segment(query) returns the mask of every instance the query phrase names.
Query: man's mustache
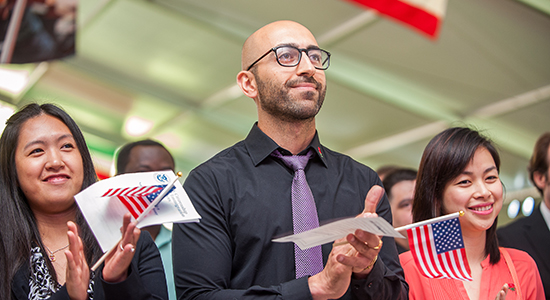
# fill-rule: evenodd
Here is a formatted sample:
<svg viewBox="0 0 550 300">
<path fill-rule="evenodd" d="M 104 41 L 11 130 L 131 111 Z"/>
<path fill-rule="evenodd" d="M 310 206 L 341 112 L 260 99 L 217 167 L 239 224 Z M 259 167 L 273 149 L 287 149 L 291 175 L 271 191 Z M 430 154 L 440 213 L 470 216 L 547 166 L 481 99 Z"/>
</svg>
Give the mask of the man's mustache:
<svg viewBox="0 0 550 300">
<path fill-rule="evenodd" d="M 300 78 L 292 80 L 287 82 L 287 87 L 291 87 L 296 86 L 303 83 L 309 83 L 314 84 L 317 90 L 319 90 L 322 88 L 321 84 L 312 77 L 300 77 Z"/>
</svg>

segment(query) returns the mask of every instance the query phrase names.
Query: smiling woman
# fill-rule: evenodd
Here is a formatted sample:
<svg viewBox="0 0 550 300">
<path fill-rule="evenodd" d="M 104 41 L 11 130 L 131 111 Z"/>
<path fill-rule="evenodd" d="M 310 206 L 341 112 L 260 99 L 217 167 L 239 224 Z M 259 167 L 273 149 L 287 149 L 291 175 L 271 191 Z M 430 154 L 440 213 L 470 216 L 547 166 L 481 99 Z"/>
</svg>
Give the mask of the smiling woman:
<svg viewBox="0 0 550 300">
<path fill-rule="evenodd" d="M 9 118 L 0 142 L 0 198 L 4 214 L 0 220 L 2 231 L 0 250 L 6 253 L 0 256 L 0 264 L 8 270 L 0 276 L 2 293 L 11 289 L 12 299 L 44 299 L 62 297 L 73 299 L 104 299 L 106 295 L 121 299 L 132 299 L 136 297 L 151 299 L 167 299 L 167 294 L 163 270 L 158 251 L 149 235 L 141 233 L 127 215 L 123 221 L 121 250 L 108 257 L 104 265 L 95 273 L 87 267 L 102 255 L 100 248 L 74 200 L 74 195 L 95 182 L 96 177 L 92 161 L 81 131 L 71 117 L 53 104 L 30 104 Z"/>
<path fill-rule="evenodd" d="M 73 196 L 81 190 L 83 179 L 83 166 L 81 154 L 69 129 L 62 121 L 49 115 L 43 114 L 28 120 L 22 125 L 15 154 L 15 162 L 19 185 L 26 197 L 30 207 L 37 219 L 42 218 L 42 213 L 46 215 L 67 212 L 74 214 L 75 206 Z"/>
<path fill-rule="evenodd" d="M 499 248 L 496 235 L 497 217 L 502 207 L 503 197 L 503 187 L 499 177 L 500 155 L 490 140 L 482 136 L 475 130 L 457 127 L 445 130 L 433 138 L 424 151 L 419 168 L 413 204 L 413 218 L 416 222 L 460 211 L 464 211 L 464 216 L 459 217 L 467 259 L 473 281 L 461 281 L 453 279 L 435 279 L 424 277 L 418 269 L 410 252 L 403 253 L 400 258 L 410 288 L 409 293 L 410 299 L 498 299 L 522 299 L 522 291 L 526 299 L 544 299 L 541 279 L 534 261 L 527 253 L 513 249 Z"/>
</svg>

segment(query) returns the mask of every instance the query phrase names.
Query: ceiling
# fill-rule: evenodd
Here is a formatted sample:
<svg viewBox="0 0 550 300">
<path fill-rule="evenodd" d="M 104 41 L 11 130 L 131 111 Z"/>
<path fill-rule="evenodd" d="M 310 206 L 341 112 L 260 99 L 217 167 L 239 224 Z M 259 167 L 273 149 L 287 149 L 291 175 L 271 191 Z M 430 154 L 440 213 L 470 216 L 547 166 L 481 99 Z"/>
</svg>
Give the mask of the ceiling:
<svg viewBox="0 0 550 300">
<path fill-rule="evenodd" d="M 272 21 L 286 19 L 298 21 L 310 29 L 317 38 L 320 46 L 332 53 L 331 67 L 326 71 L 328 88 L 325 103 L 316 121 L 322 143 L 334 150 L 345 153 L 375 169 L 387 163 L 417 168 L 424 147 L 433 136 L 445 128 L 456 125 L 475 125 L 498 144 L 503 160 L 501 176 L 507 188 L 509 199 L 534 193 L 527 177 L 526 166 L 537 137 L 550 129 L 550 8 L 547 1 L 491 0 L 449 0 L 446 15 L 437 39 L 433 40 L 405 25 L 343 0 L 80 0 L 78 15 L 77 54 L 71 58 L 47 63 L 13 66 L 30 71 L 30 82 L 22 93 L 0 93 L 1 100 L 18 107 L 32 101 L 57 103 L 67 110 L 84 131 L 98 168 L 108 173 L 114 151 L 123 143 L 146 137 L 157 139 L 165 143 L 176 158 L 176 168 L 185 173 L 223 149 L 244 138 L 256 120 L 256 108 L 253 101 L 242 94 L 234 82 L 240 67 L 240 50 L 245 38 L 260 27 Z M 125 133 L 124 124 L 133 115 L 153 122 L 153 128 L 143 137 L 132 137 Z"/>
</svg>

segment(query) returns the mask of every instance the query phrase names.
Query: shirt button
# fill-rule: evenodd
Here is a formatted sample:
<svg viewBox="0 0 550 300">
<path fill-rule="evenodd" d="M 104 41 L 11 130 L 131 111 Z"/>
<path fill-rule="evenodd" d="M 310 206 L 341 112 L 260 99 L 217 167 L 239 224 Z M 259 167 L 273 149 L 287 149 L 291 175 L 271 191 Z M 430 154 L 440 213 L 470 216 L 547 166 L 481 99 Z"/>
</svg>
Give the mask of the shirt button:
<svg viewBox="0 0 550 300">
<path fill-rule="evenodd" d="M 374 283 L 370 282 L 367 286 L 368 288 L 372 287 L 372 284 Z"/>
</svg>

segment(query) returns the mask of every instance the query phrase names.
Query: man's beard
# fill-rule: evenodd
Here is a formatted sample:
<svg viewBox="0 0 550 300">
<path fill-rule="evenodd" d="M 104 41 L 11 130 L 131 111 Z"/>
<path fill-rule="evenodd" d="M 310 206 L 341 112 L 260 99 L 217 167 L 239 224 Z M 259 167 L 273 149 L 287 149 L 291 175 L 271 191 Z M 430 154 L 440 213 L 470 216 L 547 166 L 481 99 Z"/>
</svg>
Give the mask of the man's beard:
<svg viewBox="0 0 550 300">
<path fill-rule="evenodd" d="M 262 80 L 255 74 L 258 87 L 259 101 L 262 109 L 269 114 L 282 120 L 287 121 L 301 121 L 314 118 L 319 111 L 324 101 L 326 90 L 321 84 L 311 77 L 302 76 L 295 80 L 289 81 L 282 87 L 275 86 L 271 81 L 266 82 Z M 305 91 L 300 93 L 301 100 L 296 100 L 294 96 L 290 95 L 290 91 L 294 85 L 305 82 L 315 84 L 317 92 L 309 91 Z M 303 100 L 316 102 L 314 106 L 306 105 L 301 105 Z"/>
</svg>

